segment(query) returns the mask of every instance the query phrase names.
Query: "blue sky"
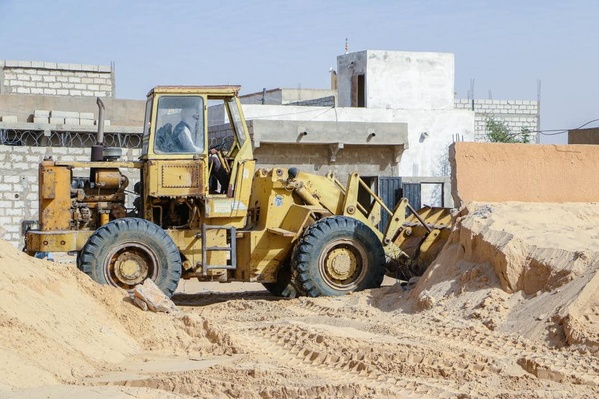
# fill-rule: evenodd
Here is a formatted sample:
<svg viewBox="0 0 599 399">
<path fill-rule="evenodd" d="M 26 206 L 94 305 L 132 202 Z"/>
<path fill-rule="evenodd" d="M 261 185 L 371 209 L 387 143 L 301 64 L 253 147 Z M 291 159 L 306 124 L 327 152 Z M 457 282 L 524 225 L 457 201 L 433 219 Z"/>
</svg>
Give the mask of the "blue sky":
<svg viewBox="0 0 599 399">
<path fill-rule="evenodd" d="M 213 1 L 173 0 L 169 1 L 113 0 L 94 1 L 80 0 L 0 0 L 0 59 L 93 64 L 115 64 L 118 98 L 142 99 L 153 86 L 160 84 L 242 84 L 242 94 L 278 87 L 329 88 L 329 67 L 336 67 L 336 57 L 344 52 L 345 38 L 349 39 L 349 51 L 378 50 L 451 52 L 455 54 L 456 66 L 455 90 L 459 98 L 466 98 L 473 78 L 475 98 L 514 99 L 537 99 L 537 80 L 541 81 L 541 129 L 564 129 L 577 127 L 590 120 L 599 118 L 599 2 L 591 0 L 549 1 L 471 1 L 467 0 L 345 1 L 306 0 L 302 1 Z M 566 135 L 542 136 L 544 143 L 565 143 Z"/>
</svg>

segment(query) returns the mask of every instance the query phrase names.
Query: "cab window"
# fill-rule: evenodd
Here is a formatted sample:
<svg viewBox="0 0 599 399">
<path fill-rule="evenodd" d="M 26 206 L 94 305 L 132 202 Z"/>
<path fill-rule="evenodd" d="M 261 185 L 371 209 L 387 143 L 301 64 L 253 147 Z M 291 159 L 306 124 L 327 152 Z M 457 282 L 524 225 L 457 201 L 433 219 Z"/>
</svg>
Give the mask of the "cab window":
<svg viewBox="0 0 599 399">
<path fill-rule="evenodd" d="M 154 147 L 156 154 L 175 153 L 203 153 L 205 146 L 204 99 L 199 96 L 163 96 L 158 99 L 156 122 L 156 130 Z"/>
</svg>

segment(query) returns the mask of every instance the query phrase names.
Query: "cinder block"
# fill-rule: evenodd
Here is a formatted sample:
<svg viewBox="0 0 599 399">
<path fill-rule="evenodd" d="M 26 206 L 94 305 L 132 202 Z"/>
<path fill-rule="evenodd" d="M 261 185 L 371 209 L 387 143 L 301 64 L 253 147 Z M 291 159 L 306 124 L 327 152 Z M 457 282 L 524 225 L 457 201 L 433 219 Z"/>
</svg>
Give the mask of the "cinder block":
<svg viewBox="0 0 599 399">
<path fill-rule="evenodd" d="M 81 119 L 80 117 L 79 122 L 80 125 L 93 126 L 94 124 L 94 120 L 92 119 Z"/>
<path fill-rule="evenodd" d="M 107 119 L 105 119 L 104 124 L 105 128 L 106 126 L 110 126 L 111 125 L 111 121 Z M 97 119 L 95 122 L 95 125 L 98 125 L 99 121 Z"/>
<path fill-rule="evenodd" d="M 80 118 L 80 114 L 79 112 L 71 111 L 66 111 L 65 114 L 65 118 L 75 118 L 79 119 Z"/>
<path fill-rule="evenodd" d="M 34 117 L 44 117 L 48 118 L 50 115 L 50 111 L 48 110 L 34 110 Z"/>
<path fill-rule="evenodd" d="M 2 116 L 2 122 L 7 122 L 14 123 L 18 122 L 18 120 L 17 116 Z"/>
<path fill-rule="evenodd" d="M 67 117 L 66 119 L 65 117 L 65 124 L 70 125 L 79 125 L 79 118 L 71 118 Z"/>
<path fill-rule="evenodd" d="M 49 122 L 52 124 L 64 124 L 65 122 L 65 118 L 55 117 L 50 117 Z"/>
<path fill-rule="evenodd" d="M 91 120 L 93 121 L 94 119 L 94 113 L 92 112 L 81 112 L 80 111 L 79 116 L 80 119 Z"/>
<path fill-rule="evenodd" d="M 34 115 L 33 122 L 36 123 L 49 123 L 49 117 L 35 117 Z"/>
<path fill-rule="evenodd" d="M 96 72 L 98 71 L 98 67 L 97 65 L 83 64 L 82 63 L 81 68 L 84 71 L 92 71 Z"/>
<path fill-rule="evenodd" d="M 52 110 L 51 109 L 50 114 L 51 117 L 64 118 L 67 116 L 66 113 L 66 111 Z"/>
</svg>

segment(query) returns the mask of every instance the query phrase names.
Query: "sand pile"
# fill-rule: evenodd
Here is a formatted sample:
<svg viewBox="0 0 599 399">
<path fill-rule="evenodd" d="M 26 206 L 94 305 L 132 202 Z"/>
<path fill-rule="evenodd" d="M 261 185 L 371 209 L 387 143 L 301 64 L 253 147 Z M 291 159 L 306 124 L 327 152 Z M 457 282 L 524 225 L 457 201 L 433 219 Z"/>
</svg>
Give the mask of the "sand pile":
<svg viewBox="0 0 599 399">
<path fill-rule="evenodd" d="M 0 241 L 0 357 L 0 391 L 33 386 L 66 383 L 74 383 L 98 370 L 121 362 L 128 357 L 147 351 L 175 353 L 203 353 L 214 350 L 213 345 L 204 337 L 201 318 L 184 315 L 145 313 L 132 305 L 126 292 L 117 288 L 97 285 L 73 266 L 57 264 L 32 258 L 19 251 L 5 241 Z"/>
<path fill-rule="evenodd" d="M 458 317 L 478 319 L 491 330 L 518 334 L 533 340 L 544 340 L 552 345 L 580 344 L 599 356 L 599 209 L 599 204 L 549 204 L 513 203 L 472 203 L 458 215 L 455 229 L 441 254 L 420 280 L 412 293 L 413 309 L 440 307 Z"/>
<path fill-rule="evenodd" d="M 271 398 L 317 397 L 395 398 L 399 397 L 524 398 L 564 398 L 599 397 L 599 228 L 599 204 L 473 203 L 458 214 L 456 226 L 439 257 L 412 288 L 396 284 L 339 297 L 279 299 L 270 296 L 260 284 L 182 282 L 174 300 L 181 312 L 170 314 L 145 313 L 132 304 L 124 290 L 96 284 L 72 266 L 33 259 L 0 240 L 0 398 L 172 398 L 204 397 Z"/>
</svg>

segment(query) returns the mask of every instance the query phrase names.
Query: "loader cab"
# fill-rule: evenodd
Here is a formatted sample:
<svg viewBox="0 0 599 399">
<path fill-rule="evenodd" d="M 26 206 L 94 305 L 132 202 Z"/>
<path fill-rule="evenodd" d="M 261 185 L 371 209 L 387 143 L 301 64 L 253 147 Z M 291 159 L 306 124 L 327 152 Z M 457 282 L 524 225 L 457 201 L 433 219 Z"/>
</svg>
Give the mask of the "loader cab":
<svg viewBox="0 0 599 399">
<path fill-rule="evenodd" d="M 140 158 L 145 163 L 142 169 L 144 209 L 145 217 L 162 226 L 175 226 L 180 221 L 170 216 L 170 221 L 165 215 L 180 214 L 166 208 L 183 204 L 193 204 L 195 199 L 204 203 L 205 217 L 244 217 L 247 209 L 255 163 L 248 132 L 238 97 L 239 86 L 157 86 L 148 93 L 142 143 L 142 154 Z"/>
</svg>

